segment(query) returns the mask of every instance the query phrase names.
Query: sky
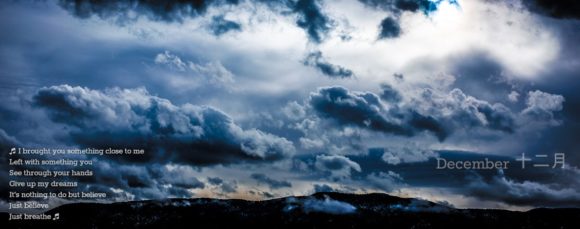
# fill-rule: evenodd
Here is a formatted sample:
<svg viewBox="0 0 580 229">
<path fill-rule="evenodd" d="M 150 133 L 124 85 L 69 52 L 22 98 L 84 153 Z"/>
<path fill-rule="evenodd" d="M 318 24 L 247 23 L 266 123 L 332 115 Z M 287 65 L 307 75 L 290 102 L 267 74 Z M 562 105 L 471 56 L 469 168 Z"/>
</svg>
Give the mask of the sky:
<svg viewBox="0 0 580 229">
<path fill-rule="evenodd" d="M 8 1 L 0 3 L 0 107 L 0 183 L 8 183 L 8 149 L 13 147 L 44 148 L 130 148 L 146 150 L 143 156 L 124 157 L 79 155 L 66 157 L 94 160 L 95 176 L 76 180 L 83 184 L 78 190 L 106 192 L 110 201 L 203 197 L 260 200 L 325 191 L 356 193 L 378 192 L 424 199 L 461 208 L 493 208 L 522 210 L 539 207 L 580 207 L 580 93 L 580 45 L 580 5 L 573 1 L 515 0 L 277 0 L 153 1 L 137 0 L 113 1 L 64 0 L 56 1 Z M 436 170 L 437 158 L 452 160 L 509 160 L 512 165 L 507 169 L 479 170 Z M 516 159 L 522 156 L 565 154 L 564 167 L 534 168 L 531 161 L 524 170 Z M 1 206 L 6 206 L 8 186 L 1 186 Z M 52 199 L 53 203 L 66 203 L 72 200 Z"/>
</svg>

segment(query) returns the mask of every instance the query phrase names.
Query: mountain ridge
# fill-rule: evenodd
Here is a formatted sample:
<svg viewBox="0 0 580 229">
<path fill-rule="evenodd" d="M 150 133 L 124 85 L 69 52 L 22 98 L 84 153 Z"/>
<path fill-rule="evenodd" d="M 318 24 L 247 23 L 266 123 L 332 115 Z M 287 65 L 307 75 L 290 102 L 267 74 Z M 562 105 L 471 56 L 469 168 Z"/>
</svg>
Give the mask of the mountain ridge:
<svg viewBox="0 0 580 229">
<path fill-rule="evenodd" d="M 493 227 L 508 228 L 580 228 L 580 223 L 577 219 L 580 215 L 580 208 L 536 208 L 524 212 L 494 209 L 458 209 L 441 204 L 414 198 L 403 198 L 380 193 L 356 194 L 329 192 L 320 192 L 307 196 L 294 196 L 258 201 L 235 199 L 216 199 L 206 198 L 153 200 L 107 203 L 76 203 L 59 206 L 46 212 L 51 215 L 59 213 L 59 220 L 40 221 L 7 221 L 11 228 L 31 228 L 43 224 L 58 228 L 187 228 L 199 226 L 225 227 L 238 226 L 251 226 L 287 228 L 318 228 L 322 227 L 355 228 L 376 228 L 380 227 L 409 228 L 457 227 L 488 228 Z M 9 214 L 3 213 L 3 217 L 6 221 Z"/>
</svg>

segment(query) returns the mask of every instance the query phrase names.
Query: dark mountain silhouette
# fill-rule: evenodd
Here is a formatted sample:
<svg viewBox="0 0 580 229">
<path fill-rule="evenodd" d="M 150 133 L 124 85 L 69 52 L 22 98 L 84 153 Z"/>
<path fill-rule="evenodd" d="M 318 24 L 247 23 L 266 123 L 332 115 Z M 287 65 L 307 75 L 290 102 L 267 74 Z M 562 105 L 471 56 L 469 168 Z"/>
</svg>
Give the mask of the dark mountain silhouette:
<svg viewBox="0 0 580 229">
<path fill-rule="evenodd" d="M 67 204 L 48 211 L 47 214 L 59 213 L 60 220 L 36 221 L 7 221 L 8 214 L 2 213 L 3 220 L 8 223 L 8 228 L 38 228 L 42 225 L 46 225 L 50 228 L 226 228 L 251 226 L 261 228 L 418 228 L 566 228 L 580 228 L 580 208 L 552 209 L 544 208 L 521 212 L 502 210 L 468 209 L 457 209 L 444 205 L 417 199 L 396 197 L 385 194 L 348 194 L 323 192 L 301 197 L 290 197 L 261 201 L 206 199 L 176 199 L 124 202 L 108 204 L 84 203 Z"/>
</svg>

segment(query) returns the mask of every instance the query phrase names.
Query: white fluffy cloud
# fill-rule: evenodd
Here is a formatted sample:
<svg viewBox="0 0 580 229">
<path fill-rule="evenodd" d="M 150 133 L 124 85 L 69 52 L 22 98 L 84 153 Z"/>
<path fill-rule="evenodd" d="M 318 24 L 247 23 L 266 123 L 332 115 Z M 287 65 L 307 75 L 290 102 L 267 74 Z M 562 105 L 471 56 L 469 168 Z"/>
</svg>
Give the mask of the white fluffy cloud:
<svg viewBox="0 0 580 229">
<path fill-rule="evenodd" d="M 528 92 L 527 102 L 526 100 L 527 108 L 521 112 L 523 115 L 537 122 L 543 123 L 554 126 L 558 125 L 562 122 L 555 117 L 555 113 L 562 110 L 565 99 L 563 96 L 544 92 L 537 90 Z"/>
</svg>

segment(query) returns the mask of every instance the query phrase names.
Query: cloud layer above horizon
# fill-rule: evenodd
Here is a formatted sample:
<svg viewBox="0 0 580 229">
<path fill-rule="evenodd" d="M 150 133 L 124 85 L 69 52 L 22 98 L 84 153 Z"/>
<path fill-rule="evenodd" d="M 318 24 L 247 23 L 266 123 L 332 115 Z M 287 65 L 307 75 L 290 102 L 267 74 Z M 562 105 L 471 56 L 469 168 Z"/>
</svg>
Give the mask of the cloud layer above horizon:
<svg viewBox="0 0 580 229">
<path fill-rule="evenodd" d="M 95 157 L 95 178 L 79 181 L 91 188 L 109 193 L 112 200 L 155 199 L 173 197 L 202 197 L 258 199 L 307 194 L 317 191 L 381 192 L 447 202 L 459 207 L 519 208 L 580 206 L 580 145 L 574 136 L 580 135 L 580 53 L 577 39 L 580 34 L 580 5 L 567 0 L 559 3 L 536 0 L 493 1 L 367 0 L 290 0 L 140 1 L 19 1 L 0 3 L 0 27 L 5 33 L 0 38 L 0 147 L 3 152 L 12 147 L 128 147 L 146 149 L 144 157 Z M 497 158 L 513 161 L 515 169 L 486 171 L 435 171 L 435 156 L 458 159 Z M 515 160 L 523 151 L 528 155 L 566 153 L 565 169 L 520 170 Z M 7 166 L 3 163 L 0 182 L 8 181 Z M 8 161 L 3 153 L 0 162 Z"/>
</svg>

